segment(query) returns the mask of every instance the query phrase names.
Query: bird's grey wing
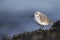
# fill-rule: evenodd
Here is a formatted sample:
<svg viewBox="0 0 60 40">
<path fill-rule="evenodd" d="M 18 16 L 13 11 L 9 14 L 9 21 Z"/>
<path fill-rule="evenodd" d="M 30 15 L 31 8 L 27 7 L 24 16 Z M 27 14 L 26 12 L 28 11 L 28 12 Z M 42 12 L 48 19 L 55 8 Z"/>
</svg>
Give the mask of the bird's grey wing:
<svg viewBox="0 0 60 40">
<path fill-rule="evenodd" d="M 50 23 L 51 21 L 51 20 L 47 18 L 49 17 L 42 15 L 40 15 L 40 19 L 42 23 L 43 22 Z"/>
</svg>

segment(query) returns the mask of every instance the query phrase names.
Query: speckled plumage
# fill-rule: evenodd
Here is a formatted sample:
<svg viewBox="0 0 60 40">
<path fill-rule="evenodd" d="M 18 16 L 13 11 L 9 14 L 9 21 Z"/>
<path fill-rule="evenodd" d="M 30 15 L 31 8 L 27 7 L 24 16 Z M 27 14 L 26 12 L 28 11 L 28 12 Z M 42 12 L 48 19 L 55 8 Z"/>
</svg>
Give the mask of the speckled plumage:
<svg viewBox="0 0 60 40">
<path fill-rule="evenodd" d="M 34 14 L 34 18 L 37 24 L 42 25 L 40 26 L 52 25 L 53 23 L 46 15 L 38 11 L 37 10 Z"/>
</svg>

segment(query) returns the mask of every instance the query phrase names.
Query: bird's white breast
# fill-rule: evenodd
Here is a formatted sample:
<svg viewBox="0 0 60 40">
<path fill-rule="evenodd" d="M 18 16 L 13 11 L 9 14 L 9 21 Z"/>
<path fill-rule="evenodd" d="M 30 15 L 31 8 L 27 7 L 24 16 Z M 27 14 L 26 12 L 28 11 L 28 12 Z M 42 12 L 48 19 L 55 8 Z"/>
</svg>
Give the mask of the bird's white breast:
<svg viewBox="0 0 60 40">
<path fill-rule="evenodd" d="M 39 24 L 44 25 L 49 25 L 47 24 L 49 23 L 41 22 L 40 18 L 36 17 L 34 17 L 35 21 Z"/>
</svg>

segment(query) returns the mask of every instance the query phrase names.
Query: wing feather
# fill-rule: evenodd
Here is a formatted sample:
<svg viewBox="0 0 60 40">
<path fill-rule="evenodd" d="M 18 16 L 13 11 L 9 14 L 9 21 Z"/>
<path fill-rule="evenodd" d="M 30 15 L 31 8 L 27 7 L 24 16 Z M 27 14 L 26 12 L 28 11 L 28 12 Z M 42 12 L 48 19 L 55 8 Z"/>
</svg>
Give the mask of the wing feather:
<svg viewBox="0 0 60 40">
<path fill-rule="evenodd" d="M 40 15 L 40 18 L 41 22 L 50 23 L 51 22 L 46 15 Z"/>
</svg>

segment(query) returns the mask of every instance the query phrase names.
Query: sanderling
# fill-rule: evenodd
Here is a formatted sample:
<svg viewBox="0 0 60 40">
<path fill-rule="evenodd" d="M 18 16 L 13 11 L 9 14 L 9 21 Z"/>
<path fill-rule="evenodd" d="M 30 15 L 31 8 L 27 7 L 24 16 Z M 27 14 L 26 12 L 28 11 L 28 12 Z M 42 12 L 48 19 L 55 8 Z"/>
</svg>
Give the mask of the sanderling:
<svg viewBox="0 0 60 40">
<path fill-rule="evenodd" d="M 42 28 L 47 25 L 53 25 L 53 22 L 44 14 L 38 11 L 37 10 L 34 14 L 34 18 L 37 24 L 41 25 L 41 29 Z"/>
</svg>

